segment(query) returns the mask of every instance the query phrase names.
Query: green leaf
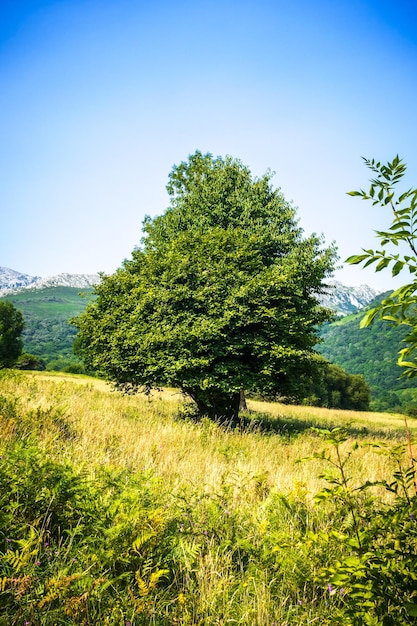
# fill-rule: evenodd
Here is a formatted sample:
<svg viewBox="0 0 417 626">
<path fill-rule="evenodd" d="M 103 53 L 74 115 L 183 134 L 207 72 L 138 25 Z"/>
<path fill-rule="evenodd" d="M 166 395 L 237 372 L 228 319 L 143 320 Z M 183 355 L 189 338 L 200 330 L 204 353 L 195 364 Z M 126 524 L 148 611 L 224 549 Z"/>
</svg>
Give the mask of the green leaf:
<svg viewBox="0 0 417 626">
<path fill-rule="evenodd" d="M 370 254 L 364 254 L 360 255 L 355 255 L 348 257 L 345 261 L 346 263 L 353 264 L 358 264 L 362 262 L 367 259 L 368 259 L 369 255 Z"/>
<path fill-rule="evenodd" d="M 385 268 L 389 265 L 391 260 L 388 258 L 384 258 L 378 263 L 375 269 L 376 272 L 378 272 Z"/>
<path fill-rule="evenodd" d="M 413 617 L 417 617 L 417 604 L 410 603 L 408 602 L 403 603 L 407 613 L 407 614 Z"/>
<path fill-rule="evenodd" d="M 368 311 L 362 319 L 360 323 L 360 328 L 364 328 L 370 326 L 378 315 L 380 311 L 378 307 L 372 309 Z"/>
<path fill-rule="evenodd" d="M 392 276 L 397 276 L 403 268 L 405 264 L 403 261 L 398 260 L 396 262 L 392 268 Z"/>
</svg>

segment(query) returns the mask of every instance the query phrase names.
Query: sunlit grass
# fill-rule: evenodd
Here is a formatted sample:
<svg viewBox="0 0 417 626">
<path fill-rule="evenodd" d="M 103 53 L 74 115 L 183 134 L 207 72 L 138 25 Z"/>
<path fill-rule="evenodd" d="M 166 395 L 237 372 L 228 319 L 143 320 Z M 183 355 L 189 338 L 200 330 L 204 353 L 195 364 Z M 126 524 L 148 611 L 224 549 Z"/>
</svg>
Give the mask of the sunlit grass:
<svg viewBox="0 0 417 626">
<path fill-rule="evenodd" d="M 8 535 L 0 536 L 7 556 L 0 579 L 6 593 L 9 584 L 16 597 L 1 626 L 12 626 L 27 622 L 48 626 L 56 623 L 81 624 L 106 624 L 144 626 L 237 624 L 260 626 L 340 623 L 318 576 L 322 568 L 338 558 L 338 542 L 312 539 L 310 533 L 331 533 L 339 512 L 332 501 L 317 507 L 313 498 L 327 483 L 319 476 L 330 467 L 316 455 L 323 449 L 335 454 L 316 429 L 347 428 L 348 438 L 340 445 L 342 455 L 348 455 L 356 441 L 359 445 L 345 467 L 353 488 L 369 481 L 388 480 L 396 468 L 393 459 L 377 448 L 406 442 L 403 416 L 322 409 L 248 400 L 249 410 L 236 428 L 225 428 L 205 419 L 197 423 L 182 417 L 185 399 L 176 390 L 168 389 L 150 394 L 122 395 L 100 380 L 75 375 L 38 372 L 0 372 L 0 460 L 10 446 L 17 483 L 17 507 L 4 522 L 9 525 Z M 72 516 L 77 507 L 87 508 L 71 530 L 59 527 L 54 559 L 48 551 L 50 515 L 57 497 L 58 514 Z M 64 489 L 62 502 L 49 485 L 48 472 L 58 471 L 57 494 L 61 488 L 60 469 L 71 490 L 80 476 L 89 495 L 85 501 L 76 487 L 74 502 Z M 35 510 L 34 518 L 15 527 L 25 500 L 21 494 L 26 487 Z M 36 466 L 30 465 L 30 448 L 41 451 L 42 468 L 37 478 Z M 38 497 L 46 497 L 46 511 L 38 515 L 37 481 L 44 481 Z M 374 495 L 387 502 L 391 495 L 381 487 L 372 487 Z M 5 537 L 23 532 L 24 542 L 8 544 Z M 21 467 L 30 467 L 29 483 L 21 473 Z M 28 450 L 29 458 L 20 460 L 20 450 Z M 415 437 L 417 425 L 410 419 L 410 429 Z M 152 587 L 152 576 L 162 576 L 159 582 Z M 19 584 L 28 585 L 25 593 L 19 591 Z M 7 483 L 8 475 L 0 473 L 0 478 Z"/>
<path fill-rule="evenodd" d="M 344 425 L 359 441 L 406 442 L 402 415 L 366 413 L 248 401 L 252 421 L 242 429 L 224 429 L 206 420 L 196 423 L 178 418 L 184 399 L 176 390 L 172 390 L 127 396 L 115 391 L 103 381 L 80 376 L 34 372 L 20 374 L 2 383 L 4 391 L 17 394 L 24 410 L 40 408 L 59 412 L 74 435 L 70 440 L 59 438 L 52 444 L 56 454 L 76 464 L 105 464 L 139 470 L 153 470 L 172 488 L 187 484 L 204 485 L 209 489 L 216 489 L 224 480 L 236 483 L 236 492 L 248 494 L 261 481 L 267 490 L 290 491 L 301 487 L 314 495 L 323 483 L 318 477 L 322 470 L 322 464 L 318 459 L 298 464 L 299 459 L 312 456 L 323 444 L 319 437 L 308 429 L 312 426 L 326 429 Z M 382 481 L 390 470 L 390 461 L 365 445 L 356 455 L 351 469 L 354 480 L 365 479 Z M 46 430 L 43 435 L 48 446 L 51 433 Z M 411 431 L 416 434 L 416 426 L 411 424 Z"/>
</svg>

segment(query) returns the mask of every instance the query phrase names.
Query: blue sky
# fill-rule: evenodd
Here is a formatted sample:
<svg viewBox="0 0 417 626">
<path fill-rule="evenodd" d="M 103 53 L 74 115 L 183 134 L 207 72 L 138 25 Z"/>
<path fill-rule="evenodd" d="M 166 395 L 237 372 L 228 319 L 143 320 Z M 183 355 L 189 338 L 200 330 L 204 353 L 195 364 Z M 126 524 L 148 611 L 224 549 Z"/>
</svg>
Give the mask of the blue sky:
<svg viewBox="0 0 417 626">
<path fill-rule="evenodd" d="M 389 226 L 390 214 L 346 195 L 346 191 L 366 186 L 369 177 L 360 155 L 386 161 L 398 153 L 408 165 L 408 186 L 417 186 L 417 4 L 413 1 L 361 0 L 205 0 L 152 1 L 128 0 L 3 0 L 0 4 L 0 204 L 1 208 L 0 265 L 33 275 L 46 276 L 62 272 L 78 273 L 113 272 L 140 241 L 143 216 L 161 214 L 169 203 L 165 188 L 171 166 L 184 160 L 197 149 L 217 155 L 231 155 L 242 160 L 256 176 L 270 169 L 276 172 L 273 182 L 298 208 L 297 215 L 306 235 L 323 232 L 326 243 L 337 242 L 341 259 L 377 244 L 373 230 Z M 405 281 L 407 275 L 394 282 L 389 273 L 344 266 L 335 276 L 349 286 L 367 283 L 383 291 Z"/>
</svg>

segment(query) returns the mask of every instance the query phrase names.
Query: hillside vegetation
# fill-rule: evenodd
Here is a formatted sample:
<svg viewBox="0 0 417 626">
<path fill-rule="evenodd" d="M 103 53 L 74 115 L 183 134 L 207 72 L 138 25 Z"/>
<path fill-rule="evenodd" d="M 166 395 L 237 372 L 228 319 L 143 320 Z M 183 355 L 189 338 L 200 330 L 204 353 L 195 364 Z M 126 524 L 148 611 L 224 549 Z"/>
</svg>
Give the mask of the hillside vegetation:
<svg viewBox="0 0 417 626">
<path fill-rule="evenodd" d="M 18 293 L 0 299 L 10 301 L 23 314 L 25 326 L 22 336 L 25 352 L 35 355 L 43 360 L 47 369 L 60 370 L 77 361 L 73 353 L 73 344 L 77 331 L 69 322 L 71 318 L 80 314 L 85 308 L 92 295 L 93 289 L 81 290 L 77 288 L 65 287 L 49 287 L 42 289 L 26 289 Z"/>
<path fill-rule="evenodd" d="M 377 320 L 371 326 L 364 328 L 359 327 L 360 322 L 364 315 L 363 310 L 322 327 L 321 334 L 323 341 L 316 349 L 329 361 L 340 366 L 349 373 L 362 375 L 370 386 L 372 397 L 371 408 L 376 411 L 393 410 L 409 410 L 416 405 L 417 397 L 417 378 L 406 378 L 401 376 L 404 369 L 397 365 L 398 352 L 404 344 L 402 343 L 407 332 L 407 328 L 400 326 L 395 326 L 385 321 Z M 387 294 L 383 294 L 370 305 L 374 306 Z"/>
<path fill-rule="evenodd" d="M 149 626 L 242 624 L 258 626 L 317 624 L 413 624 L 416 609 L 414 559 L 417 535 L 414 472 L 408 470 L 410 452 L 401 415 L 360 413 L 252 402 L 240 428 L 226 429 L 206 419 L 196 423 L 180 416 L 186 412 L 182 395 L 169 389 L 150 395 L 123 395 L 110 389 L 104 382 L 85 377 L 39 372 L 1 371 L 0 424 L 4 436 L 0 445 L 0 625 L 92 625 Z M 417 422 L 410 422 L 411 437 L 417 434 Z M 366 480 L 380 483 L 366 488 Z M 364 621 L 364 610 L 374 621 Z"/>
</svg>

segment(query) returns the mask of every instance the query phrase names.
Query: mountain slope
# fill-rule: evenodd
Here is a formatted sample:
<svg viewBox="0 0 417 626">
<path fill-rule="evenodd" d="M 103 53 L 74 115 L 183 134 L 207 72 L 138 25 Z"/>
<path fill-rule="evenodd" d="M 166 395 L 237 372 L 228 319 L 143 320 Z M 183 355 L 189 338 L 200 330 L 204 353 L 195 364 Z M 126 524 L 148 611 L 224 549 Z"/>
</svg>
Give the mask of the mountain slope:
<svg viewBox="0 0 417 626">
<path fill-rule="evenodd" d="M 370 387 L 373 400 L 372 407 L 377 410 L 400 408 L 402 396 L 409 398 L 410 394 L 405 390 L 417 390 L 417 379 L 407 379 L 401 377 L 403 369 L 397 365 L 398 352 L 402 346 L 402 342 L 407 332 L 407 328 L 400 326 L 395 326 L 385 321 L 375 321 L 370 327 L 361 329 L 359 325 L 365 311 L 359 311 L 354 314 L 324 326 L 321 331 L 323 342 L 316 348 L 327 360 L 340 366 L 351 374 L 362 374 Z M 388 294 L 381 294 L 370 305 L 375 305 Z"/>
<path fill-rule="evenodd" d="M 72 349 L 73 342 L 77 332 L 76 328 L 69 324 L 69 320 L 83 311 L 92 295 L 92 289 L 87 289 L 80 293 L 80 288 L 68 287 L 47 287 L 32 289 L 24 289 L 0 299 L 12 302 L 16 308 L 22 312 L 24 318 L 25 326 L 22 336 L 24 351 L 42 358 L 50 369 L 59 368 L 57 362 L 61 361 L 63 365 L 68 362 L 76 362 Z"/>
</svg>

